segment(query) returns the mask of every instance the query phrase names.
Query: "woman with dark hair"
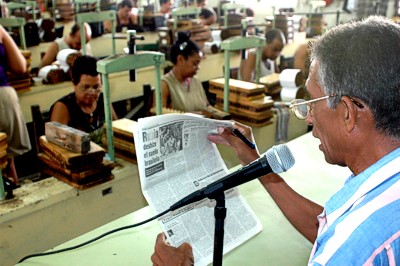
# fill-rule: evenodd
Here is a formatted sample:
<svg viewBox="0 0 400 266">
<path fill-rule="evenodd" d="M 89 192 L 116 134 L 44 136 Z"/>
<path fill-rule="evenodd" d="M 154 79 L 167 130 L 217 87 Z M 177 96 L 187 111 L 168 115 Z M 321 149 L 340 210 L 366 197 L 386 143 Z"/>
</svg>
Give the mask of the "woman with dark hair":
<svg viewBox="0 0 400 266">
<path fill-rule="evenodd" d="M 199 64 L 201 60 L 202 54 L 201 50 L 198 45 L 189 39 L 190 35 L 187 33 L 179 32 L 177 41 L 171 48 L 171 60 L 174 65 L 171 71 L 166 74 L 162 79 L 162 106 L 187 112 L 198 112 L 203 110 L 208 106 L 208 101 L 204 90 L 200 81 L 196 78 L 194 76 L 199 68 Z"/>
<path fill-rule="evenodd" d="M 71 69 L 71 77 L 74 89 L 74 91 L 58 100 L 51 106 L 50 113 L 50 121 L 55 121 L 83 131 L 89 133 L 91 141 L 101 145 L 102 141 L 103 125 L 105 121 L 104 104 L 103 94 L 101 92 L 101 80 L 100 75 L 97 71 L 97 59 L 90 56 L 78 56 Z M 115 112 L 111 106 L 113 120 L 117 119 Z"/>
</svg>

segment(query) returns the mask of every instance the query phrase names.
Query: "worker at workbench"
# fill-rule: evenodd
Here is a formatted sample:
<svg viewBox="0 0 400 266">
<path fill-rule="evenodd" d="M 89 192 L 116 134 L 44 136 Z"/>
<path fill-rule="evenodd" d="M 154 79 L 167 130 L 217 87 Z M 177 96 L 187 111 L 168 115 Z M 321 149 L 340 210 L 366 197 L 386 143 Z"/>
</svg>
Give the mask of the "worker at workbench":
<svg viewBox="0 0 400 266">
<path fill-rule="evenodd" d="M 134 7 L 133 1 L 129 0 L 124 0 L 119 3 L 117 7 L 116 20 L 116 29 L 115 27 L 116 32 L 122 32 L 128 30 L 134 30 L 138 29 L 138 20 L 137 15 L 135 15 L 132 11 Z M 107 20 L 109 21 L 104 21 L 104 28 L 105 32 L 111 32 L 112 30 L 111 25 L 111 21 Z"/>
<path fill-rule="evenodd" d="M 278 29 L 270 29 L 265 33 L 266 45 L 262 49 L 262 53 L 260 67 L 260 77 L 266 76 L 266 75 L 274 73 L 280 73 L 279 69 L 276 63 L 276 60 L 279 56 L 283 48 L 286 43 L 285 37 L 282 31 Z M 240 79 L 244 81 L 253 81 L 255 77 L 256 57 L 256 50 L 251 48 L 248 52 L 247 59 L 242 59 L 240 66 Z"/>
<path fill-rule="evenodd" d="M 167 21 L 170 17 L 172 9 L 174 2 L 173 0 L 159 0 L 160 7 L 158 11 L 155 12 L 156 15 L 162 19 L 156 19 L 155 24 L 156 28 L 160 27 L 167 26 Z"/>
<path fill-rule="evenodd" d="M 68 35 L 61 38 L 56 39 L 48 48 L 40 63 L 39 68 L 49 65 L 56 61 L 56 59 L 58 52 L 64 49 L 69 49 L 67 48 L 78 50 L 78 51 L 82 48 L 80 31 L 80 27 L 76 22 L 72 27 Z M 91 40 L 92 32 L 89 23 L 84 23 L 85 30 L 86 36 L 85 35 L 86 41 L 86 54 L 92 55 L 90 45 L 87 43 Z"/>
<path fill-rule="evenodd" d="M 202 19 L 204 25 L 211 25 L 217 22 L 217 15 L 213 8 L 208 7 L 208 1 L 206 0 L 200 0 L 198 1 L 197 2 L 197 6 L 202 9 L 201 10 L 199 16 L 200 19 Z"/>
<path fill-rule="evenodd" d="M 4 175 L 10 179 L 16 184 L 19 182 L 16 167 L 14 161 L 14 157 L 26 153 L 31 149 L 31 145 L 28 132 L 17 94 L 14 88 L 9 85 L 6 73 L 7 71 L 18 74 L 25 73 L 27 65 L 26 60 L 7 31 L 0 24 L 0 132 L 3 132 L 7 134 L 7 165 L 3 172 Z M 0 177 L 0 182 L 4 182 L 1 179 Z"/>
<path fill-rule="evenodd" d="M 201 49 L 198 45 L 189 39 L 190 35 L 185 32 L 179 32 L 177 41 L 175 43 L 171 48 L 171 60 L 174 65 L 171 71 L 166 74 L 162 79 L 162 106 L 187 112 L 200 112 L 206 108 L 208 104 L 208 102 L 202 83 L 194 76 L 198 70 L 202 55 Z"/>
<path fill-rule="evenodd" d="M 91 141 L 92 141 L 100 145 L 102 144 L 103 126 L 105 122 L 104 101 L 103 95 L 101 92 L 101 79 L 100 75 L 97 71 L 97 59 L 90 56 L 78 56 L 71 69 L 71 79 L 73 84 L 74 92 L 71 93 L 61 98 L 50 107 L 50 121 L 58 122 L 83 131 L 89 133 Z M 111 105 L 112 120 L 117 119 L 117 115 Z"/>
</svg>

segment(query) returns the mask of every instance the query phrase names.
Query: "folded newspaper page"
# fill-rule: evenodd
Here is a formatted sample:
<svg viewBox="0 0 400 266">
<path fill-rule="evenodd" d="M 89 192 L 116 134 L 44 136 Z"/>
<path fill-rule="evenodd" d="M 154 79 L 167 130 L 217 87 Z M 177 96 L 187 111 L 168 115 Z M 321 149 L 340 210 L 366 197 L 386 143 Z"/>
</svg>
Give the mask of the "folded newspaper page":
<svg viewBox="0 0 400 266">
<path fill-rule="evenodd" d="M 168 114 L 139 119 L 134 131 L 135 145 L 142 191 L 150 207 L 157 213 L 167 210 L 176 202 L 188 195 L 227 175 L 228 170 L 221 157 L 215 144 L 207 140 L 208 132 L 215 132 L 218 126 L 227 127 L 232 127 L 232 122 L 204 118 L 187 114 Z M 215 201 L 207 198 L 169 213 L 160 218 L 160 222 L 170 244 L 176 247 L 185 242 L 192 244 L 195 260 L 195 265 L 207 265 L 211 263 L 213 258 L 214 234 L 214 226 L 215 222 L 214 211 Z M 235 187 L 225 192 L 227 215 L 225 221 L 224 254 L 230 251 L 261 231 L 263 226 Z"/>
</svg>

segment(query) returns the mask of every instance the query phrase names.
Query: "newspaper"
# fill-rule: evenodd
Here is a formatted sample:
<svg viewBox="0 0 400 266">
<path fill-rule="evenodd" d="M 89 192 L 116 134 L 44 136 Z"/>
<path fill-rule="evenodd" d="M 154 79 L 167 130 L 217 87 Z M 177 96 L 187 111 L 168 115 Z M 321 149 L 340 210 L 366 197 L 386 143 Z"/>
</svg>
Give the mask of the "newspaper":
<svg viewBox="0 0 400 266">
<path fill-rule="evenodd" d="M 168 114 L 139 119 L 134 131 L 135 145 L 142 191 L 149 205 L 155 213 L 160 213 L 168 209 L 175 203 L 189 194 L 204 187 L 228 174 L 228 170 L 221 157 L 215 144 L 207 140 L 207 135 L 211 132 L 215 132 L 218 126 L 232 127 L 232 122 L 205 118 L 188 114 Z M 185 242 L 192 244 L 195 260 L 195 265 L 207 265 L 213 261 L 214 229 L 215 222 L 214 213 L 215 200 L 205 199 L 169 213 L 160 218 L 160 222 L 170 244 L 176 247 Z M 227 215 L 225 220 L 224 249 L 224 254 L 241 244 L 262 230 L 262 224 L 235 187 L 225 192 Z"/>
</svg>

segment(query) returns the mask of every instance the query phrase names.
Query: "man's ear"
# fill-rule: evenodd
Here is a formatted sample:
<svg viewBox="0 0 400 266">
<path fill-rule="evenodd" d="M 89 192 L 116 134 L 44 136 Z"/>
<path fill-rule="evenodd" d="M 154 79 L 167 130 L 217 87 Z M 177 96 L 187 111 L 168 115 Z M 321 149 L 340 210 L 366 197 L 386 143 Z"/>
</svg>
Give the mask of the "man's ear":
<svg viewBox="0 0 400 266">
<path fill-rule="evenodd" d="M 353 131 L 356 126 L 357 121 L 358 117 L 358 111 L 357 107 L 351 100 L 348 96 L 344 96 L 340 99 L 343 105 L 342 117 L 348 132 Z"/>
</svg>

